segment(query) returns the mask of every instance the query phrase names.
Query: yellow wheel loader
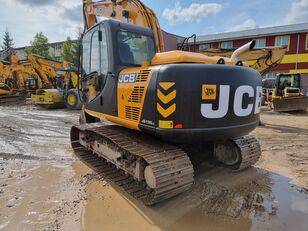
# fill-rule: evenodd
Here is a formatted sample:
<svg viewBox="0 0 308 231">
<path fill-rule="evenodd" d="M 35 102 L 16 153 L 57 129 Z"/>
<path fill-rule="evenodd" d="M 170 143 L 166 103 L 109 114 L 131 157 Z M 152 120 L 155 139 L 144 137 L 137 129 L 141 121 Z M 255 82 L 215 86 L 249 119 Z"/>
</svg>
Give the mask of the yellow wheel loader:
<svg viewBox="0 0 308 231">
<path fill-rule="evenodd" d="M 81 109 L 82 104 L 80 99 L 79 94 L 80 85 L 78 79 L 78 72 L 77 68 L 70 66 L 66 63 L 66 67 L 60 68 L 55 69 L 57 74 L 56 83 L 55 89 L 42 89 L 31 95 L 31 101 L 36 105 L 41 106 L 47 109 L 65 108 L 72 110 L 77 110 Z"/>
<path fill-rule="evenodd" d="M 308 107 L 308 74 L 291 74 L 285 73 L 287 74 L 279 74 L 276 78 L 275 88 L 273 89 L 272 100 L 272 107 L 274 111 L 284 112 L 297 111 L 305 111 Z"/>
</svg>

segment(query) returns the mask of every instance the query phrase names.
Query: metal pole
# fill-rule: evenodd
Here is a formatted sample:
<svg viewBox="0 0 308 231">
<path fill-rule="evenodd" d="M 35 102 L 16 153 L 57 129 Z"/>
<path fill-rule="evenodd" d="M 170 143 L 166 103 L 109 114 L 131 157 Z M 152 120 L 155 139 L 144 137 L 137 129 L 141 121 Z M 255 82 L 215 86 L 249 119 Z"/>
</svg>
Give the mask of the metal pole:
<svg viewBox="0 0 308 231">
<path fill-rule="evenodd" d="M 299 46 L 300 38 L 300 34 L 298 34 L 297 41 L 296 57 L 296 59 L 295 70 L 297 70 L 298 66 L 298 60 Z"/>
</svg>

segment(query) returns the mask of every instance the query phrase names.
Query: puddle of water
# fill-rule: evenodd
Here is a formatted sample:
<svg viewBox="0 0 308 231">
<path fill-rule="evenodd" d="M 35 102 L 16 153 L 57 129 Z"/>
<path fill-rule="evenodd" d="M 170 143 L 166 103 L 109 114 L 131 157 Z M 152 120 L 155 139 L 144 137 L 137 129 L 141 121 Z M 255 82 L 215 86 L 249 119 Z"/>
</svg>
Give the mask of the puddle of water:
<svg viewBox="0 0 308 231">
<path fill-rule="evenodd" d="M 241 173 L 231 173 L 230 171 L 218 168 L 210 170 L 196 177 L 196 183 L 190 191 L 152 207 L 147 207 L 131 197 L 114 185 L 110 185 L 102 180 L 92 180 L 86 188 L 87 200 L 83 213 L 82 225 L 85 230 L 99 230 L 103 227 L 107 230 L 162 230 L 166 231 L 207 230 L 267 230 L 307 230 L 308 222 L 308 196 L 297 187 L 289 184 L 289 179 L 258 169 L 253 168 Z"/>
<path fill-rule="evenodd" d="M 271 177 L 273 182 L 272 193 L 274 197 L 274 203 L 276 207 L 276 212 L 272 215 L 268 221 L 261 222 L 257 220 L 254 220 L 252 230 L 264 230 L 268 229 L 273 230 L 301 230 L 306 231 L 308 226 L 308 196 L 303 189 L 289 183 L 289 179 L 272 173 Z"/>
</svg>

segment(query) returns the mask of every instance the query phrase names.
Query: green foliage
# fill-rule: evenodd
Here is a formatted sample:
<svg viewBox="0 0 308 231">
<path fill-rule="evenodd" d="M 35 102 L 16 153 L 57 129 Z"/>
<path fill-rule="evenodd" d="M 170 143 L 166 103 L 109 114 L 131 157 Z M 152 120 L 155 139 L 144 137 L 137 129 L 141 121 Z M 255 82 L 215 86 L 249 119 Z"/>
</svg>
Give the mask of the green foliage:
<svg viewBox="0 0 308 231">
<path fill-rule="evenodd" d="M 69 36 L 63 45 L 61 51 L 61 55 L 63 59 L 63 60 L 68 62 L 73 63 L 73 43 Z"/>
<path fill-rule="evenodd" d="M 61 52 L 61 56 L 63 57 L 63 60 L 71 63 L 75 65 L 76 66 L 78 66 L 79 62 L 79 51 L 81 44 L 81 35 L 79 34 L 78 38 L 76 41 L 72 41 L 69 36 L 66 41 L 63 45 Z"/>
<path fill-rule="evenodd" d="M 80 50 L 82 46 L 82 42 L 81 35 L 83 34 L 79 33 L 76 42 L 73 43 L 73 59 L 72 63 L 77 67 L 79 65 L 80 59 Z"/>
<path fill-rule="evenodd" d="M 14 38 L 11 38 L 10 34 L 7 28 L 6 29 L 6 30 L 4 34 L 3 41 L 3 45 L 1 45 L 1 49 L 3 49 L 4 50 L 14 46 L 13 39 Z"/>
<path fill-rule="evenodd" d="M 30 42 L 31 46 L 26 48 L 26 53 L 31 53 L 42 56 L 47 58 L 51 58 L 49 52 L 50 45 L 49 44 L 48 39 L 42 32 L 38 32 L 34 37 L 33 41 Z"/>
</svg>

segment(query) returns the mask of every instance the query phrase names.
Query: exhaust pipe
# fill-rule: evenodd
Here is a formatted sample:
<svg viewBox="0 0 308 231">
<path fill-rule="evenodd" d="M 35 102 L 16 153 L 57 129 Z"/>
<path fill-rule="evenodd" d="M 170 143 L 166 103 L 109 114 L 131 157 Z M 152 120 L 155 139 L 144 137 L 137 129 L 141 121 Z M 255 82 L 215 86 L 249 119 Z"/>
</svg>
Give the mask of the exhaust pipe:
<svg viewBox="0 0 308 231">
<path fill-rule="evenodd" d="M 246 52 L 251 51 L 255 46 L 255 42 L 256 44 L 255 40 L 252 40 L 252 41 L 238 48 L 232 53 L 231 60 L 235 62 L 242 61 L 239 57 Z"/>
</svg>

